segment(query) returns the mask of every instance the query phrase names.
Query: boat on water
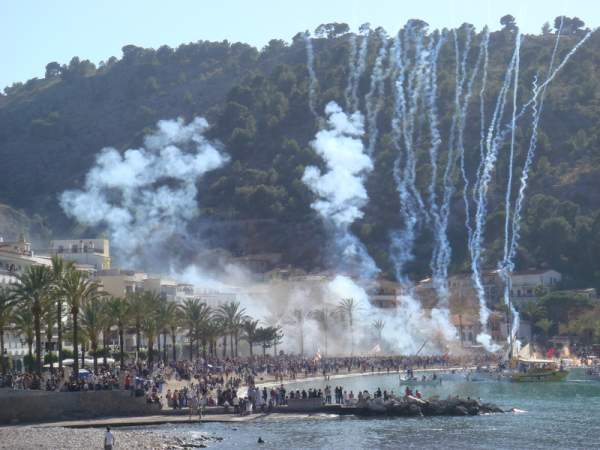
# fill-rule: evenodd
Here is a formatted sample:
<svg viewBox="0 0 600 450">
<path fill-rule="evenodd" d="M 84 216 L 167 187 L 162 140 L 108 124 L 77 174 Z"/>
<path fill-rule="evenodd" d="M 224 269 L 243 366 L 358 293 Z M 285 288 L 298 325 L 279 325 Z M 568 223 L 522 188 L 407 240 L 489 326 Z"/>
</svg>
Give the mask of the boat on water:
<svg viewBox="0 0 600 450">
<path fill-rule="evenodd" d="M 562 365 L 559 366 L 555 360 L 547 359 L 525 359 L 519 358 L 517 361 L 517 371 L 510 375 L 510 380 L 514 382 L 541 382 L 564 381 L 570 372 L 564 369 Z"/>
<path fill-rule="evenodd" d="M 589 367 L 586 371 L 586 373 L 587 377 L 593 380 L 600 381 L 600 365 L 594 365 L 596 366 Z"/>
<path fill-rule="evenodd" d="M 434 375 L 428 377 L 424 375 L 422 377 L 410 376 L 406 376 L 404 377 L 400 376 L 400 385 L 418 386 L 417 385 L 421 386 L 425 385 L 426 386 L 432 386 L 439 385 L 443 382 L 441 378 L 434 374 Z"/>
</svg>

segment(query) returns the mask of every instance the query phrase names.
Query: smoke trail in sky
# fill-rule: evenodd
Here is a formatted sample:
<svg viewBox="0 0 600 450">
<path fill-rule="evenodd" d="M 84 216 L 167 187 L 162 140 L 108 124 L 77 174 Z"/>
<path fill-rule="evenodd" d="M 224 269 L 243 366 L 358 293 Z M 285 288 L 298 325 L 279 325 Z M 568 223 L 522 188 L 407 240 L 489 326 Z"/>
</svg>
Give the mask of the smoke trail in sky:
<svg viewBox="0 0 600 450">
<path fill-rule="evenodd" d="M 539 89 L 536 76 L 533 83 L 534 100 L 533 105 L 533 113 L 532 132 L 526 157 L 522 170 L 520 181 L 520 186 L 515 204 L 512 221 L 511 236 L 510 242 L 507 253 L 504 260 L 504 270 L 508 273 L 514 272 L 514 260 L 516 253 L 520 236 L 520 231 L 521 213 L 526 191 L 529 172 L 536 151 L 538 129 L 544 102 L 545 92 L 547 85 L 543 88 L 539 98 L 539 107 L 537 96 Z M 551 57 L 548 69 L 547 77 L 551 76 L 554 65 L 562 31 L 564 18 L 561 16 L 561 22 L 558 31 L 553 51 Z M 504 301 L 508 304 L 511 288 L 511 281 L 510 276 L 507 276 L 504 292 Z M 512 329 L 515 334 L 518 329 L 519 323 L 519 316 L 517 312 L 513 310 L 513 318 Z"/>
<path fill-rule="evenodd" d="M 307 55 L 307 68 L 309 76 L 309 107 L 314 116 L 318 118 L 319 116 L 316 110 L 316 94 L 318 83 L 314 67 L 314 51 L 312 43 L 312 39 L 308 31 L 306 31 L 303 36 L 304 38 Z"/>
<path fill-rule="evenodd" d="M 579 41 L 563 59 L 559 65 L 553 70 L 551 74 L 538 88 L 537 92 L 535 92 L 528 102 L 523 105 L 516 117 L 517 122 L 527 111 L 537 99 L 540 94 L 555 78 L 562 69 L 575 54 L 579 49 L 593 34 L 598 29 L 594 29 L 587 32 L 585 36 Z M 501 143 L 511 131 L 511 124 L 508 124 L 497 139 Z"/>
<path fill-rule="evenodd" d="M 358 52 L 357 59 L 355 66 L 355 72 L 353 76 L 353 82 L 351 95 L 352 103 L 352 111 L 358 110 L 360 107 L 358 96 L 358 91 L 360 80 L 366 69 L 366 65 L 367 59 L 369 38 L 370 34 L 370 30 L 366 29 L 363 35 L 361 40 L 361 44 Z"/>
<path fill-rule="evenodd" d="M 489 43 L 490 35 L 488 27 L 485 27 L 483 31 L 484 33 L 483 47 L 484 53 L 483 68 L 483 72 L 479 94 L 480 102 L 480 146 L 479 144 L 480 155 L 479 164 L 476 171 L 476 175 L 472 193 L 473 201 L 477 204 L 478 195 L 477 195 L 480 183 L 480 179 L 485 159 L 485 144 L 486 140 L 485 131 L 485 96 L 487 84 L 489 57 Z M 470 227 L 471 236 L 468 242 L 469 249 L 472 254 L 472 238 L 473 231 Z"/>
<path fill-rule="evenodd" d="M 460 132 L 462 108 L 461 99 L 466 77 L 466 63 L 469 53 L 472 36 L 472 29 L 468 27 L 463 52 L 461 59 L 457 32 L 453 29 L 455 57 L 455 88 L 454 111 L 452 119 L 448 143 L 447 161 L 443 177 L 443 189 L 442 203 L 438 213 L 434 217 L 434 237 L 435 241 L 431 264 L 433 285 L 438 297 L 438 306 L 443 309 L 448 309 L 448 268 L 450 260 L 451 250 L 447 235 L 448 221 L 450 209 L 450 202 L 453 190 L 452 181 L 452 175 L 455 163 L 455 152 L 458 146 L 457 136 Z"/>
<path fill-rule="evenodd" d="M 417 100 L 423 78 L 423 68 L 425 60 L 422 48 L 423 33 L 418 30 L 415 37 L 410 22 L 404 30 L 404 45 L 400 32 L 395 38 L 393 51 L 397 77 L 394 84 L 395 98 L 394 116 L 392 125 L 394 144 L 398 152 L 393 168 L 393 175 L 400 202 L 400 211 L 403 222 L 403 227 L 402 231 L 392 233 L 391 237 L 392 243 L 391 257 L 398 281 L 406 284 L 411 283 L 405 273 L 406 265 L 414 258 L 413 251 L 418 215 L 422 210 L 419 206 L 419 201 L 415 195 L 416 190 L 414 186 L 415 162 L 413 143 L 413 135 L 414 117 L 418 103 Z M 407 74 L 408 54 L 403 51 L 409 44 L 412 35 L 415 45 L 415 59 L 412 69 Z M 407 87 L 405 95 L 405 79 Z"/>
<path fill-rule="evenodd" d="M 516 58 L 513 91 L 513 107 L 511 125 L 511 137 L 508 161 L 508 168 L 507 185 L 505 197 L 505 215 L 504 238 L 504 249 L 503 260 L 499 262 L 499 273 L 504 282 L 504 287 L 503 300 L 514 320 L 518 323 L 518 313 L 510 301 L 510 275 L 512 262 L 509 261 L 510 229 L 510 218 L 512 186 L 513 171 L 515 144 L 517 107 L 520 60 L 521 33 L 517 30 L 516 39 Z M 513 336 L 518 330 L 511 328 L 509 342 L 512 343 Z"/>
<path fill-rule="evenodd" d="M 357 47 L 357 37 L 355 33 L 351 33 L 349 38 L 350 50 L 349 48 L 348 71 L 348 80 L 347 85 L 345 91 L 345 95 L 346 107 L 349 111 L 353 111 L 353 103 L 352 96 L 353 86 L 355 71 L 356 61 L 358 48 Z"/>
<path fill-rule="evenodd" d="M 134 264 L 143 259 L 145 252 L 163 243 L 173 235 L 183 233 L 188 222 L 198 214 L 196 181 L 205 173 L 220 167 L 228 161 L 229 157 L 218 150 L 218 146 L 202 137 L 209 125 L 204 118 L 196 118 L 185 126 L 183 119 L 159 121 L 155 132 L 144 138 L 144 148 L 126 150 L 123 154 L 113 148 L 105 148 L 97 155 L 95 164 L 86 176 L 84 189 L 65 191 L 60 195 L 60 204 L 67 215 L 86 225 L 105 225 L 110 236 L 124 262 Z"/>
<path fill-rule="evenodd" d="M 377 119 L 384 102 L 384 81 L 387 74 L 384 68 L 385 60 L 388 53 L 388 40 L 385 31 L 381 30 L 380 35 L 381 45 L 376 59 L 371 77 L 370 89 L 365 98 L 367 116 L 367 120 L 369 136 L 367 150 L 367 154 L 372 157 L 378 137 Z"/>
<path fill-rule="evenodd" d="M 461 120 L 459 128 L 459 136 L 458 141 L 460 168 L 461 174 L 463 181 L 463 199 L 465 210 L 465 223 L 468 238 L 467 240 L 469 247 L 472 240 L 473 231 L 471 223 L 470 203 L 468 194 L 469 190 L 469 179 L 466 172 L 465 161 L 465 152 L 463 135 L 466 124 L 466 119 L 470 97 L 471 99 L 473 85 L 482 64 L 484 64 L 484 70 L 480 95 L 485 91 L 485 86 L 487 75 L 487 50 L 489 39 L 489 33 L 486 27 L 483 31 L 483 35 L 479 47 L 478 57 L 467 86 L 467 94 L 463 103 L 461 114 Z M 482 120 L 481 134 L 483 135 L 483 119 L 484 115 L 483 111 L 484 103 L 482 98 L 480 102 L 480 113 Z M 483 160 L 483 149 L 480 147 L 480 156 L 482 162 Z"/>
<path fill-rule="evenodd" d="M 431 143 L 429 150 L 429 155 L 431 167 L 431 175 L 430 182 L 428 186 L 428 197 L 430 212 L 434 220 L 438 220 L 438 213 L 436 189 L 438 151 L 442 141 L 439 129 L 439 123 L 437 105 L 437 67 L 440 49 L 446 41 L 446 33 L 441 33 L 438 38 L 431 59 L 431 68 L 429 72 L 429 81 L 427 99 L 428 118 Z"/>
<path fill-rule="evenodd" d="M 489 350 L 496 350 L 487 331 L 490 312 L 486 302 L 481 271 L 481 246 L 483 241 L 485 221 L 487 214 L 487 204 L 486 199 L 488 187 L 497 157 L 498 143 L 496 136 L 505 107 L 507 95 L 516 61 L 516 49 L 515 49 L 505 75 L 504 81 L 498 94 L 496 105 L 486 137 L 486 152 L 478 190 L 475 223 L 475 229 L 473 235 L 473 242 L 471 255 L 472 273 L 473 280 L 480 304 L 480 317 L 481 331 L 476 339 Z"/>
</svg>

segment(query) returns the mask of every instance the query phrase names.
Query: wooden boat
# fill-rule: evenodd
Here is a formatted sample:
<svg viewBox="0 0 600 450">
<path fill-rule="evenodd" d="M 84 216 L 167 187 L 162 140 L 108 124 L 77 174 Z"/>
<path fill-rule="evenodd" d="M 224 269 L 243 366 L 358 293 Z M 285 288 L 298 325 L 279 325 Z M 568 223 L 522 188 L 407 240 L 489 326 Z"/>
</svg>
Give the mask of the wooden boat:
<svg viewBox="0 0 600 450">
<path fill-rule="evenodd" d="M 558 366 L 554 360 L 534 359 L 519 359 L 518 362 L 517 371 L 511 375 L 510 379 L 514 382 L 541 382 L 564 381 L 570 372 Z"/>
</svg>

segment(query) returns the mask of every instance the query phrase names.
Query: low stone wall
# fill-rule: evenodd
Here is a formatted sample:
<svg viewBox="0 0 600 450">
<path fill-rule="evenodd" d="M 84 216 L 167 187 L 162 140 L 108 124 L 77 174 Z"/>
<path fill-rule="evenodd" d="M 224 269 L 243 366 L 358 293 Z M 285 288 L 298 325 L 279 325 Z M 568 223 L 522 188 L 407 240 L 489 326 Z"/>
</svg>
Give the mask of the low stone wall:
<svg viewBox="0 0 600 450">
<path fill-rule="evenodd" d="M 85 419 L 101 417 L 140 416 L 157 413 L 160 408 L 155 404 L 147 404 L 144 397 L 133 397 L 129 391 L 117 390 L 111 391 L 69 392 L 55 392 L 0 389 L 0 424 L 7 424 Z"/>
<path fill-rule="evenodd" d="M 323 398 L 308 398 L 306 399 L 289 399 L 288 404 L 286 408 L 288 411 L 301 412 L 308 412 L 318 410 L 323 407 Z"/>
</svg>

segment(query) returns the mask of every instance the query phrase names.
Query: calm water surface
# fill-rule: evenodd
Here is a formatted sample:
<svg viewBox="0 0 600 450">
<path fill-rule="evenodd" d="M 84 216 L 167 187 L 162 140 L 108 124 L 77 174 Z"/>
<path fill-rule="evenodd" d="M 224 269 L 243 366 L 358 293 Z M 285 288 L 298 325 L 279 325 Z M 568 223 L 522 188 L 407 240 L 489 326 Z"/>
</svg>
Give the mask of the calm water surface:
<svg viewBox="0 0 600 450">
<path fill-rule="evenodd" d="M 239 424 L 208 424 L 164 427 L 183 436 L 201 431 L 224 437 L 223 441 L 210 444 L 210 448 L 312 449 L 321 448 L 360 449 L 430 448 L 493 449 L 546 449 L 550 448 L 581 449 L 600 448 L 600 382 L 586 380 L 582 371 L 573 371 L 567 381 L 560 383 L 465 382 L 449 381 L 438 387 L 423 387 L 424 396 L 437 395 L 443 398 L 451 394 L 476 398 L 495 403 L 504 409 L 517 408 L 525 412 L 473 417 L 400 418 L 374 418 L 364 419 L 323 415 L 313 416 L 287 416 L 283 418 L 267 418 Z M 332 386 L 339 384 L 349 391 L 368 390 L 372 392 L 378 387 L 399 392 L 398 375 L 375 375 L 364 377 L 356 377 L 329 381 Z M 293 388 L 324 387 L 325 382 L 296 383 Z M 266 444 L 256 444 L 260 435 Z"/>
</svg>

